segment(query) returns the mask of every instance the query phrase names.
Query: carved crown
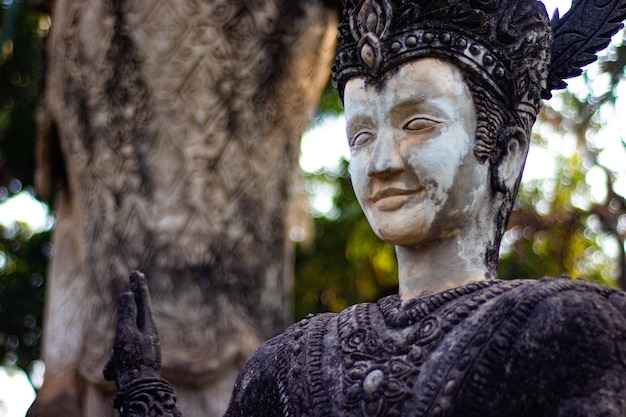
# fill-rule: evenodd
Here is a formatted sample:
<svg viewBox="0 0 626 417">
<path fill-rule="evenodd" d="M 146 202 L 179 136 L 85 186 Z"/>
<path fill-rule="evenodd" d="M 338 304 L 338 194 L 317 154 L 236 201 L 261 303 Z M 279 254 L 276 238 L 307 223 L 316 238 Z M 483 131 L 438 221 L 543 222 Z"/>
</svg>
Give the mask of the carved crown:
<svg viewBox="0 0 626 417">
<path fill-rule="evenodd" d="M 557 13 L 550 23 L 544 5 L 536 0 L 346 0 L 338 37 L 338 50 L 333 68 L 333 82 L 342 96 L 345 85 L 350 78 L 360 76 L 373 79 L 402 63 L 423 57 L 438 57 L 452 61 L 477 77 L 496 99 L 518 114 L 525 113 L 534 118 L 540 108 L 541 98 L 550 98 L 550 90 L 566 87 L 563 79 L 580 74 L 581 67 L 595 60 L 595 52 L 606 47 L 611 37 L 621 26 L 621 21 L 626 14 L 626 0 L 574 0 L 570 11 L 560 20 Z"/>
<path fill-rule="evenodd" d="M 453 61 L 458 65 L 477 76 L 496 98 L 534 115 L 539 110 L 541 93 L 546 85 L 550 55 L 551 35 L 548 16 L 543 5 L 535 0 L 407 0 L 403 1 L 381 0 L 348 0 L 345 5 L 343 22 L 339 26 L 339 45 L 333 73 L 337 88 L 342 92 L 347 80 L 355 76 L 362 76 L 374 78 L 399 64 L 422 57 L 438 57 Z"/>
</svg>

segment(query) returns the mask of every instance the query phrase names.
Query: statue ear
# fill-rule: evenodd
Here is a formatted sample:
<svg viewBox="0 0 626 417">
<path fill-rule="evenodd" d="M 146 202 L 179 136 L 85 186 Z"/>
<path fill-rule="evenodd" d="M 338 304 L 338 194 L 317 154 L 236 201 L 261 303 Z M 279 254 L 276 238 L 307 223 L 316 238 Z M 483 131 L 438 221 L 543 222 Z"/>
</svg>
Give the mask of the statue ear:
<svg viewBox="0 0 626 417">
<path fill-rule="evenodd" d="M 498 137 L 497 144 L 499 151 L 495 154 L 498 156 L 492 160 L 490 168 L 491 183 L 493 191 L 505 193 L 513 191 L 522 172 L 525 162 L 529 144 L 527 136 L 523 128 L 517 127 L 507 127 L 500 130 Z"/>
</svg>

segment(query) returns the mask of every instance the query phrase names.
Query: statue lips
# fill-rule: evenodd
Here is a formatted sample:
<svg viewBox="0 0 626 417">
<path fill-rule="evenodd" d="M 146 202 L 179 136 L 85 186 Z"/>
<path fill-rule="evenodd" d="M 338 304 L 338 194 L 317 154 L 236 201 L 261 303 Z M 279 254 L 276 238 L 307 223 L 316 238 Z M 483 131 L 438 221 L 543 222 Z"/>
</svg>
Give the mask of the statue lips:
<svg viewBox="0 0 626 417">
<path fill-rule="evenodd" d="M 375 192 L 369 200 L 379 211 L 392 211 L 400 208 L 410 201 L 413 197 L 418 196 L 423 194 L 424 188 L 422 187 L 413 188 L 399 187 L 391 186 L 393 187 L 387 187 L 379 191 Z"/>
</svg>

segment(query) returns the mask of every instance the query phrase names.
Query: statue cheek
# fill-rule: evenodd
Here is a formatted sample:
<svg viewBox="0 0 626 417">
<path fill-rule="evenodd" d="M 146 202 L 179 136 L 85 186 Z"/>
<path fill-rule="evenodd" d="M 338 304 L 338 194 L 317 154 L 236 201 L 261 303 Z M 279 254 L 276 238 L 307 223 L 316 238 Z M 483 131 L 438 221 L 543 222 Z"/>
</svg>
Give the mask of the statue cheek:
<svg viewBox="0 0 626 417">
<path fill-rule="evenodd" d="M 357 199 L 362 207 L 364 207 L 364 203 L 366 203 L 367 196 L 367 192 L 369 181 L 367 174 L 365 172 L 364 164 L 358 164 L 357 162 L 355 169 L 351 168 L 350 172 L 352 185 Z M 354 162 L 351 162 L 351 167 L 353 166 Z"/>
</svg>

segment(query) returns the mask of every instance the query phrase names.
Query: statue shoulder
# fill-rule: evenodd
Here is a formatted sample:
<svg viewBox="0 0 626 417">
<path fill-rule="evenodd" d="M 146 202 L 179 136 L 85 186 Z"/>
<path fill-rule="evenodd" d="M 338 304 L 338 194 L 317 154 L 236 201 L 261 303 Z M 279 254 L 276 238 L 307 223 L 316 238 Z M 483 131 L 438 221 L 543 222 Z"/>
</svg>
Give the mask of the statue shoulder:
<svg viewBox="0 0 626 417">
<path fill-rule="evenodd" d="M 619 290 L 592 282 L 579 279 L 559 278 L 545 278 L 540 280 L 526 282 L 509 293 L 512 300 L 517 304 L 516 309 L 521 314 L 525 314 L 528 319 L 526 325 L 542 334 L 555 336 L 563 332 L 568 332 L 578 327 L 587 329 L 578 336 L 582 337 L 589 332 L 600 333 L 623 330 L 626 325 L 626 293 Z"/>
<path fill-rule="evenodd" d="M 279 335 L 265 343 L 253 353 L 251 357 L 246 361 L 237 378 L 234 386 L 232 396 L 225 417 L 263 416 L 268 417 L 280 416 L 279 398 L 275 380 L 275 365 L 276 351 L 282 335 Z"/>
<path fill-rule="evenodd" d="M 626 294 L 616 289 L 583 280 L 574 280 L 566 278 L 550 278 L 536 281 L 529 281 L 507 293 L 507 304 L 511 310 L 510 320 L 518 327 L 517 345 L 519 349 L 531 350 L 536 349 L 545 354 L 541 357 L 548 358 L 561 355 L 566 356 L 576 356 L 582 360 L 585 355 L 597 355 L 607 359 L 626 360 Z"/>
<path fill-rule="evenodd" d="M 626 353 L 626 295 L 619 290 L 582 280 L 558 279 L 545 279 L 528 286 L 528 288 L 520 288 L 518 301 L 520 308 L 530 307 L 523 334 L 527 337 L 544 343 L 544 350 L 548 347 L 577 355 L 592 353 L 600 355 L 599 349 L 614 351 L 621 349 Z M 606 352 L 609 357 L 613 356 Z"/>
<path fill-rule="evenodd" d="M 518 323 L 521 327 L 510 356 L 510 377 L 514 380 L 513 387 L 518 386 L 520 395 L 536 389 L 536 399 L 555 411 L 555 415 L 584 416 L 613 415 L 617 416 L 626 415 L 626 404 L 623 400 L 626 396 L 626 294 L 618 290 L 581 280 L 559 279 L 546 279 L 524 285 L 511 292 L 512 299 L 516 302 L 516 313 L 525 315 L 526 319 Z"/>
<path fill-rule="evenodd" d="M 266 342 L 254 352 L 244 365 L 237 378 L 227 413 L 224 417 L 276 417 L 283 416 L 285 404 L 283 400 L 285 396 L 284 389 L 285 373 L 295 366 L 294 353 L 292 352 L 302 348 L 302 343 L 310 338 L 312 333 L 319 332 L 324 332 L 326 324 L 336 314 L 327 313 L 316 315 L 311 315 L 289 327 L 285 331 Z"/>
</svg>

